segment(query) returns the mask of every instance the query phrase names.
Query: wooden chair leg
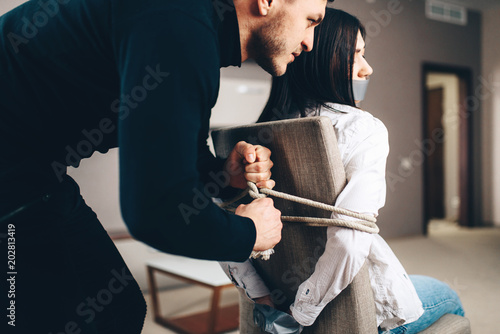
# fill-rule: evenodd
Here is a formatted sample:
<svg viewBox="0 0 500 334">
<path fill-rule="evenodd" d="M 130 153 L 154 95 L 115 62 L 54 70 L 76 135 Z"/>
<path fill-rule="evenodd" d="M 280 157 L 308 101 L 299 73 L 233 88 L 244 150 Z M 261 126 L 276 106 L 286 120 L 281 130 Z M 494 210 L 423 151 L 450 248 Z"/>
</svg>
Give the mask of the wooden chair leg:
<svg viewBox="0 0 500 334">
<path fill-rule="evenodd" d="M 156 281 L 154 275 L 154 268 L 153 268 L 149 266 L 147 267 L 148 271 L 148 282 L 150 293 L 152 300 L 152 305 L 154 317 L 154 318 L 157 322 L 161 317 L 160 307 L 158 295 L 158 291 Z"/>
<path fill-rule="evenodd" d="M 213 290 L 213 294 L 212 299 L 210 313 L 208 321 L 209 321 L 208 326 L 208 334 L 212 334 L 216 332 L 217 318 L 218 318 L 219 304 L 220 299 L 221 287 L 215 287 Z"/>
</svg>

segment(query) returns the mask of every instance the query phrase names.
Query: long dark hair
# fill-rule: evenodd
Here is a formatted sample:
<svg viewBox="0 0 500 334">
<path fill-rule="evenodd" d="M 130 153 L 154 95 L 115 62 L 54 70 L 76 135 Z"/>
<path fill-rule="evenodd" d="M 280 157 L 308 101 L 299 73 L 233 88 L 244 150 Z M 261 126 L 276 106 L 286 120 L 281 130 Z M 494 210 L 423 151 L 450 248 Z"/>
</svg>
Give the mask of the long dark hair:
<svg viewBox="0 0 500 334">
<path fill-rule="evenodd" d="M 287 72 L 282 76 L 273 78 L 270 96 L 258 122 L 268 121 L 299 116 L 303 117 L 317 110 L 320 105 L 330 102 L 355 106 L 352 87 L 352 71 L 358 31 L 365 37 L 365 29 L 357 18 L 341 10 L 326 8 L 324 20 L 315 30 L 313 51 L 304 53 L 288 66 Z"/>
</svg>

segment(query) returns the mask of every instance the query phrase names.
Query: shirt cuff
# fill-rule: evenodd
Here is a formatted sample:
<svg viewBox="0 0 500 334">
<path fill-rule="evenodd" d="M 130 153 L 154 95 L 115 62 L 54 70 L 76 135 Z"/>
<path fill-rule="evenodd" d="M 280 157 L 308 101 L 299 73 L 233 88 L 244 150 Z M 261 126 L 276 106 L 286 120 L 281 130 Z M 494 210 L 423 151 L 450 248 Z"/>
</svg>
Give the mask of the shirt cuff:
<svg viewBox="0 0 500 334">
<path fill-rule="evenodd" d="M 263 297 L 271 294 L 269 290 L 265 285 L 261 285 L 257 284 L 253 286 L 249 287 L 248 283 L 246 292 L 247 296 L 253 300 L 254 300 L 261 297 Z"/>
<path fill-rule="evenodd" d="M 323 309 L 323 307 L 313 305 L 303 302 L 299 302 L 291 305 L 290 308 L 292 312 L 292 315 L 297 322 L 304 326 L 311 326 L 319 315 Z"/>
<path fill-rule="evenodd" d="M 261 277 L 257 273 L 249 260 L 248 260 L 243 263 L 228 263 L 228 269 L 229 275 L 233 283 L 236 287 L 243 288 L 247 296 L 252 300 L 258 298 L 265 296 L 270 295 L 270 291 L 263 281 Z"/>
</svg>

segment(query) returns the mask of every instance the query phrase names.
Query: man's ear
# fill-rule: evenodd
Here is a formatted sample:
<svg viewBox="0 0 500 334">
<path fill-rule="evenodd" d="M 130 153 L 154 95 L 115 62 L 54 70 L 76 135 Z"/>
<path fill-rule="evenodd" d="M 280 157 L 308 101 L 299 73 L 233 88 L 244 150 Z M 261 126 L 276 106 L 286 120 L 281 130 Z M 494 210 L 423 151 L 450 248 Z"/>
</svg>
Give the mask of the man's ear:
<svg viewBox="0 0 500 334">
<path fill-rule="evenodd" d="M 257 4 L 259 13 L 261 16 L 267 16 L 270 10 L 271 10 L 274 8 L 275 0 L 257 0 Z"/>
</svg>

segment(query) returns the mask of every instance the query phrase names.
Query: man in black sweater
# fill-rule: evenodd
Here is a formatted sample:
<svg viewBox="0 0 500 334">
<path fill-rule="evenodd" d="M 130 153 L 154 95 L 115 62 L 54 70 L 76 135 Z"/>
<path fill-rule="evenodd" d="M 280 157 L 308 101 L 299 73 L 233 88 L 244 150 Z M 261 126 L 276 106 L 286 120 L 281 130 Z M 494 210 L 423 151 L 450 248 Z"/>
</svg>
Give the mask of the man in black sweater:
<svg viewBox="0 0 500 334">
<path fill-rule="evenodd" d="M 0 234 L 10 236 L 3 244 L 15 251 L 16 260 L 2 284 L 2 293 L 17 292 L 6 302 L 8 329 L 24 333 L 137 333 L 141 331 L 145 304 L 135 281 L 95 215 L 82 199 L 77 185 L 66 173 L 67 166 L 77 167 L 82 159 L 115 147 L 120 147 L 120 198 L 123 218 L 134 238 L 168 253 L 215 260 L 244 261 L 253 250 L 263 250 L 273 247 L 281 238 L 280 214 L 269 199 L 261 199 L 239 208 L 233 216 L 213 205 L 209 197 L 230 194 L 234 188 L 245 188 L 247 179 L 258 183 L 258 187 L 272 187 L 270 151 L 241 141 L 225 162 L 212 156 L 207 146 L 210 112 L 217 99 L 220 67 L 237 66 L 250 57 L 272 75 L 282 75 L 289 63 L 303 51 L 311 51 L 314 28 L 323 18 L 326 0 L 162 0 L 42 0 L 29 2 L 0 17 Z"/>
</svg>

